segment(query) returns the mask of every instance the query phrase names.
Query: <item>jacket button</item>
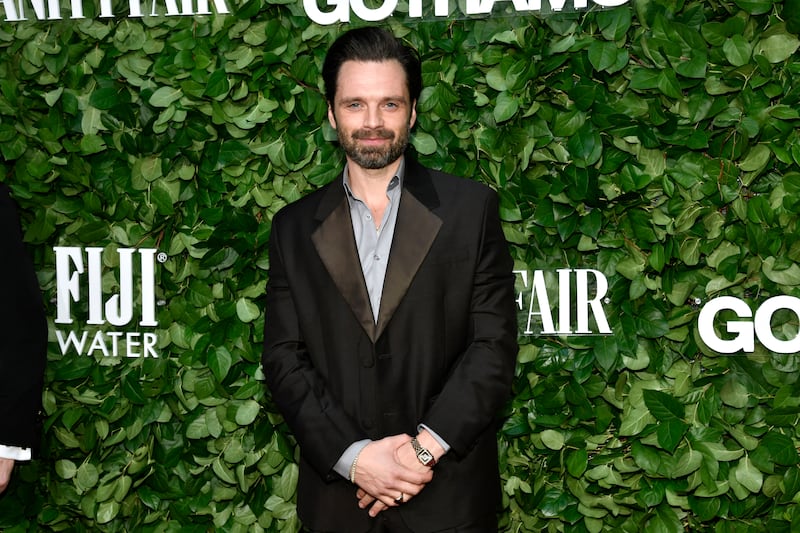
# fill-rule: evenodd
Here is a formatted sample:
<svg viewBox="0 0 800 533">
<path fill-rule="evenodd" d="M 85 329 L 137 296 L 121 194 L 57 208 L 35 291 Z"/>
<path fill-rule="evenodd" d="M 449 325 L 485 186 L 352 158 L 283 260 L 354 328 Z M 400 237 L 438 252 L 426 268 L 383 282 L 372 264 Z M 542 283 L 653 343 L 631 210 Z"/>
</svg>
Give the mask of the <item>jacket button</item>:
<svg viewBox="0 0 800 533">
<path fill-rule="evenodd" d="M 374 359 L 373 355 L 369 353 L 366 353 L 361 355 L 360 359 L 361 363 L 364 368 L 370 368 L 374 366 Z"/>
</svg>

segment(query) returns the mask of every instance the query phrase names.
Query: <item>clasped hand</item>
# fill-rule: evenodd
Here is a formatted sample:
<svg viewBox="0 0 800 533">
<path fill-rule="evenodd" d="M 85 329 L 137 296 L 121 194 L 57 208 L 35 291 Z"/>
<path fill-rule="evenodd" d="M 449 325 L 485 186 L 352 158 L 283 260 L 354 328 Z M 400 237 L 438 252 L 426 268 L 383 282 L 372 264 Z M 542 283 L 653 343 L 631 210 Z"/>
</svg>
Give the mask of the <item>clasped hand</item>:
<svg viewBox="0 0 800 533">
<path fill-rule="evenodd" d="M 355 483 L 359 487 L 356 494 L 359 507 L 363 509 L 369 508 L 369 515 L 374 517 L 387 508 L 398 505 L 395 499 L 402 494 L 405 502 L 417 495 L 433 477 L 432 469 L 421 464 L 417 458 L 413 448 L 410 443 L 412 436 L 401 434 L 369 443 L 361 452 L 358 458 L 355 473 Z"/>
<path fill-rule="evenodd" d="M 0 495 L 4 492 L 9 483 L 12 472 L 14 467 L 15 461 L 11 459 L 0 458 Z"/>
</svg>

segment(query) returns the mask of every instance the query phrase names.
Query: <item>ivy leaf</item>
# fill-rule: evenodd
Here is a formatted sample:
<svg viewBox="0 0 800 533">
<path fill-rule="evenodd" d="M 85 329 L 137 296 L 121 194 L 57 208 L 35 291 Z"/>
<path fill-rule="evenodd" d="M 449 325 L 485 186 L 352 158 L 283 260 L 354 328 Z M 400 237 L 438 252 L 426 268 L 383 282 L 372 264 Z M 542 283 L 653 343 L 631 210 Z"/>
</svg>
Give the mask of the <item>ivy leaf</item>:
<svg viewBox="0 0 800 533">
<path fill-rule="evenodd" d="M 224 347 L 219 347 L 208 352 L 208 365 L 218 383 L 222 383 L 229 373 L 232 363 L 232 357 L 229 350 Z"/>
<path fill-rule="evenodd" d="M 76 474 L 78 469 L 76 465 L 70 460 L 63 459 L 56 462 L 55 469 L 57 474 L 63 479 L 70 479 L 74 478 Z"/>
<path fill-rule="evenodd" d="M 574 163 L 580 167 L 588 167 L 593 165 L 599 161 L 602 156 L 603 150 L 603 144 L 599 133 L 588 127 L 582 127 L 576 134 L 572 136 L 568 142 L 567 147 L 574 159 Z"/>
<path fill-rule="evenodd" d="M 240 298 L 236 304 L 236 309 L 237 315 L 242 322 L 248 323 L 254 321 L 261 315 L 261 308 L 247 298 Z"/>
<path fill-rule="evenodd" d="M 570 475 L 577 478 L 580 478 L 586 470 L 588 465 L 588 452 L 584 449 L 572 450 L 567 454 L 566 463 L 567 469 Z"/>
<path fill-rule="evenodd" d="M 223 69 L 217 69 L 208 77 L 204 94 L 212 98 L 217 98 L 225 96 L 230 89 L 230 85 L 227 72 Z"/>
<path fill-rule="evenodd" d="M 16 136 L 7 142 L 0 143 L 0 151 L 5 159 L 10 161 L 21 157 L 25 152 L 27 148 L 27 144 L 22 136 Z"/>
<path fill-rule="evenodd" d="M 684 436 L 689 429 L 689 425 L 677 419 L 669 419 L 659 423 L 657 430 L 657 437 L 659 445 L 667 451 L 673 453 Z"/>
<path fill-rule="evenodd" d="M 601 10 L 597 15 L 597 19 L 598 25 L 604 38 L 610 41 L 618 41 L 624 38 L 631 26 L 632 22 L 632 10 L 623 8 L 613 9 Z"/>
<path fill-rule="evenodd" d="M 493 114 L 497 123 L 502 123 L 512 118 L 519 111 L 519 105 L 516 98 L 512 95 L 506 92 L 503 92 L 498 95 Z"/>
<path fill-rule="evenodd" d="M 235 475 L 228 465 L 225 464 L 221 457 L 217 457 L 212 464 L 212 469 L 215 475 L 221 480 L 226 483 L 230 485 L 236 485 L 236 480 Z"/>
<path fill-rule="evenodd" d="M 726 40 L 725 44 L 723 46 L 723 50 L 727 59 L 732 65 L 737 67 L 745 65 L 749 60 L 752 54 L 753 49 L 751 44 L 741 35 L 734 35 Z"/>
<path fill-rule="evenodd" d="M 759 449 L 763 449 L 767 451 L 771 460 L 780 465 L 787 466 L 793 466 L 800 463 L 800 456 L 796 447 L 790 437 L 778 431 L 772 430 L 764 436 L 759 444 Z"/>
<path fill-rule="evenodd" d="M 648 425 L 653 423 L 654 419 L 649 410 L 643 407 L 641 408 L 635 408 L 627 412 L 623 418 L 620 428 L 620 435 L 627 436 L 639 435 Z"/>
<path fill-rule="evenodd" d="M 649 305 L 640 311 L 636 318 L 637 330 L 640 335 L 649 338 L 658 338 L 666 335 L 669 331 L 669 324 L 661 310 L 653 306 Z"/>
<path fill-rule="evenodd" d="M 99 479 L 99 473 L 96 466 L 90 462 L 85 462 L 78 467 L 74 480 L 76 487 L 83 492 L 87 491 L 96 486 Z"/>
<path fill-rule="evenodd" d="M 662 70 L 659 74 L 656 83 L 657 88 L 665 95 L 674 98 L 681 98 L 683 95 L 680 85 L 674 72 L 670 70 Z"/>
<path fill-rule="evenodd" d="M 101 129 L 105 129 L 102 123 L 102 114 L 100 110 L 92 106 L 87 106 L 83 113 L 81 121 L 81 130 L 84 135 L 93 135 L 98 133 Z"/>
<path fill-rule="evenodd" d="M 229 140 L 222 143 L 217 156 L 216 164 L 216 168 L 222 168 L 232 164 L 237 164 L 249 157 L 250 151 L 248 147 L 239 141 L 233 140 Z"/>
<path fill-rule="evenodd" d="M 779 264 L 775 257 L 767 257 L 762 264 L 762 271 L 767 278 L 780 285 L 791 286 L 800 285 L 800 267 L 797 263 Z"/>
<path fill-rule="evenodd" d="M 748 455 L 745 455 L 739 462 L 735 471 L 735 479 L 752 493 L 756 493 L 760 492 L 764 481 L 762 472 L 757 469 L 750 460 Z"/>
<path fill-rule="evenodd" d="M 424 155 L 430 155 L 435 153 L 437 149 L 437 142 L 434 136 L 424 132 L 416 132 L 413 136 L 411 140 L 412 143 L 417 152 Z"/>
<path fill-rule="evenodd" d="M 684 529 L 677 514 L 670 506 L 662 504 L 656 508 L 656 513 L 648 520 L 643 529 L 643 533 L 683 533 Z"/>
<path fill-rule="evenodd" d="M 89 155 L 101 152 L 107 148 L 103 138 L 95 134 L 89 134 L 84 136 L 80 144 L 82 155 Z"/>
<path fill-rule="evenodd" d="M 194 419 L 190 422 L 186 428 L 186 434 L 187 438 L 192 439 L 202 439 L 208 437 L 210 434 L 209 430 L 205 422 L 205 418 L 201 416 Z"/>
<path fill-rule="evenodd" d="M 112 521 L 118 514 L 120 510 L 120 504 L 114 500 L 104 502 L 99 505 L 97 513 L 97 522 L 100 524 L 106 524 Z"/>
<path fill-rule="evenodd" d="M 594 344 L 594 354 L 600 367 L 607 372 L 615 368 L 619 360 L 619 349 L 615 337 L 602 337 Z"/>
<path fill-rule="evenodd" d="M 150 96 L 149 103 L 155 107 L 166 108 L 184 96 L 180 88 L 165 86 L 159 88 Z"/>
<path fill-rule="evenodd" d="M 793 35 L 785 33 L 781 33 L 767 37 L 760 41 L 755 45 L 754 52 L 756 54 L 762 55 L 771 63 L 778 63 L 789 59 L 797 50 L 800 46 L 800 39 Z"/>
<path fill-rule="evenodd" d="M 292 464 L 287 466 L 282 473 L 279 482 L 275 488 L 276 494 L 284 500 L 291 500 L 295 494 L 298 480 L 299 478 L 299 470 L 296 464 Z"/>
<path fill-rule="evenodd" d="M 246 426 L 252 424 L 255 420 L 260 410 L 260 404 L 254 400 L 248 400 L 244 402 L 237 408 L 235 417 L 236 423 L 242 426 Z"/>
<path fill-rule="evenodd" d="M 642 487 L 636 495 L 636 499 L 643 507 L 654 507 L 660 504 L 664 499 L 666 493 L 664 485 L 657 482 L 652 484 L 645 478 L 642 483 Z"/>
<path fill-rule="evenodd" d="M 644 389 L 643 394 L 644 402 L 648 409 L 658 421 L 680 420 L 685 417 L 685 406 L 679 401 L 670 395 L 659 390 Z"/>
<path fill-rule="evenodd" d="M 599 71 L 603 71 L 608 70 L 616 64 L 617 58 L 617 53 L 618 49 L 614 43 L 599 41 L 595 41 L 590 44 L 588 51 L 588 56 L 591 63 L 594 68 Z"/>
<path fill-rule="evenodd" d="M 561 450 L 564 446 L 565 440 L 563 435 L 559 432 L 555 430 L 548 429 L 543 431 L 540 435 L 543 443 L 548 448 L 552 450 Z"/>
<path fill-rule="evenodd" d="M 106 87 L 104 88 L 99 88 L 92 92 L 89 102 L 92 106 L 100 110 L 107 110 L 122 102 L 122 98 L 120 98 L 119 91 L 118 89 L 111 87 Z"/>
</svg>

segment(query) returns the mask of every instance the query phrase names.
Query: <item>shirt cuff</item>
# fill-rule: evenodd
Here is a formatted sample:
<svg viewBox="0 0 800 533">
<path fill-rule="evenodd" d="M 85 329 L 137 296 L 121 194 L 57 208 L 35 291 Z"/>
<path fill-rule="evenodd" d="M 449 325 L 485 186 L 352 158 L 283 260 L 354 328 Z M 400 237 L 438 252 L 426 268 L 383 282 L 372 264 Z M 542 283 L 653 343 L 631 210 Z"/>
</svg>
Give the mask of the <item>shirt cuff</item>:
<svg viewBox="0 0 800 533">
<path fill-rule="evenodd" d="M 424 424 L 418 424 L 418 431 L 427 430 L 434 439 L 441 445 L 444 450 L 445 455 L 448 451 L 449 453 L 450 448 L 449 444 L 439 435 L 429 427 Z"/>
<path fill-rule="evenodd" d="M 350 477 L 350 471 L 353 462 L 366 445 L 370 443 L 371 439 L 363 439 L 352 444 L 347 448 L 333 467 L 334 471 L 349 481 Z"/>
<path fill-rule="evenodd" d="M 32 452 L 30 448 L 23 448 L 12 446 L 0 445 L 0 458 L 6 459 L 10 459 L 22 461 L 26 461 L 31 460 L 32 456 Z"/>
</svg>

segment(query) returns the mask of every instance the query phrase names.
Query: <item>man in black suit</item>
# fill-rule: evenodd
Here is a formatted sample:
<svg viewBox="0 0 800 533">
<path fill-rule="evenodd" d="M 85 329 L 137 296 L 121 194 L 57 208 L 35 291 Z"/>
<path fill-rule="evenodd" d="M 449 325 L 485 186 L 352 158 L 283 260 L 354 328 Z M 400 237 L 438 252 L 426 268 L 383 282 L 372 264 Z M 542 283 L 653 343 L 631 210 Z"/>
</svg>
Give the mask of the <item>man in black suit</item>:
<svg viewBox="0 0 800 533">
<path fill-rule="evenodd" d="M 4 491 L 8 484 L 16 460 L 30 460 L 34 449 L 38 448 L 38 414 L 41 404 L 42 387 L 47 345 L 47 327 L 41 294 L 32 263 L 24 247 L 17 212 L 7 186 L 0 184 L 0 248 L 3 258 L 0 262 L 0 279 L 4 287 L 0 292 L 0 494 Z"/>
<path fill-rule="evenodd" d="M 347 158 L 341 178 L 281 210 L 272 221 L 263 367 L 272 396 L 301 447 L 297 514 L 310 531 L 351 533 L 448 531 L 485 533 L 497 530 L 496 505 L 500 491 L 496 436 L 498 412 L 509 398 L 517 351 L 512 262 L 499 220 L 497 195 L 487 186 L 422 167 L 407 151 L 409 132 L 416 119 L 416 104 L 421 91 L 421 68 L 417 53 L 383 29 L 363 28 L 344 33 L 330 48 L 323 67 L 328 116 Z"/>
</svg>

